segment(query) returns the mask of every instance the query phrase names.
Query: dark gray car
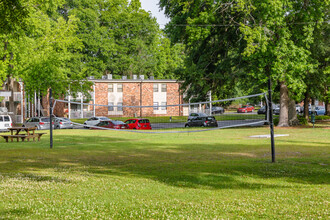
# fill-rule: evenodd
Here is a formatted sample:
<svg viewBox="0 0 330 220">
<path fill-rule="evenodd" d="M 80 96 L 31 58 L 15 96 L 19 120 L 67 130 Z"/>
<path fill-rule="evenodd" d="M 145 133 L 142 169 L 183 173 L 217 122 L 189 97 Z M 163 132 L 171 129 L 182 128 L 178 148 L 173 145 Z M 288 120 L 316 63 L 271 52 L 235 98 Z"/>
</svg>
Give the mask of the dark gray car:
<svg viewBox="0 0 330 220">
<path fill-rule="evenodd" d="M 190 119 L 188 121 L 185 125 L 185 127 L 218 127 L 218 124 L 215 118 L 216 117 L 210 116 L 206 116 L 208 117 L 198 117 Z"/>
<path fill-rule="evenodd" d="M 33 117 L 27 120 L 23 123 L 23 127 L 35 127 L 39 130 L 48 129 L 50 128 L 50 121 L 49 117 Z M 54 125 L 53 126 L 54 128 Z"/>
</svg>

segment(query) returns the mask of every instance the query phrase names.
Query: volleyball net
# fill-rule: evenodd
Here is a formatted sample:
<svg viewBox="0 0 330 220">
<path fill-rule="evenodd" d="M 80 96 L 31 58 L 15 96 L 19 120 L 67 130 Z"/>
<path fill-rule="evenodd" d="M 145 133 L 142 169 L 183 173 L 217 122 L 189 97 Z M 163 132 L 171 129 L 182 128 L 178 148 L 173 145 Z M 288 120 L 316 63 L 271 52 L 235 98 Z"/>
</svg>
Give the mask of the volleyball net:
<svg viewBox="0 0 330 220">
<path fill-rule="evenodd" d="M 65 111 L 63 117 L 71 119 L 75 129 L 87 129 L 114 130 L 126 132 L 153 133 L 172 133 L 195 132 L 227 128 L 249 126 L 262 126 L 268 121 L 267 106 L 267 97 L 265 93 L 226 99 L 200 102 L 193 102 L 193 98 L 185 103 L 178 103 L 173 99 L 166 97 L 159 97 L 159 100 L 151 99 L 141 103 L 137 103 L 131 100 L 117 100 L 103 104 L 94 101 L 78 102 L 57 99 L 54 103 L 54 109 L 59 106 Z"/>
</svg>

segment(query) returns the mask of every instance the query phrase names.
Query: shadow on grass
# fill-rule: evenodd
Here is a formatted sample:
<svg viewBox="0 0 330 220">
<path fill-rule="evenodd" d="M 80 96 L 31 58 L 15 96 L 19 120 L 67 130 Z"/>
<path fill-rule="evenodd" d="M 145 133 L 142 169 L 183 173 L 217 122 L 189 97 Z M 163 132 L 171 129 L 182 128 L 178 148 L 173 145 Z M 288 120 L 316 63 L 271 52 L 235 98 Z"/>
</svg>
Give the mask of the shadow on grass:
<svg viewBox="0 0 330 220">
<path fill-rule="evenodd" d="M 151 179 L 169 185 L 178 187 L 201 188 L 205 187 L 213 189 L 246 189 L 269 188 L 278 188 L 291 187 L 275 182 L 263 183 L 257 179 L 283 179 L 287 182 L 307 184 L 327 184 L 330 177 L 326 167 L 315 164 L 297 164 L 281 162 L 274 164 L 268 162 L 269 158 L 263 159 L 255 153 L 241 153 L 242 146 L 221 144 L 179 143 L 169 145 L 165 143 L 151 143 L 143 140 L 135 141 L 131 139 L 103 137 L 66 136 L 56 140 L 60 143 L 51 151 L 32 143 L 26 144 L 27 148 L 20 144 L 19 150 L 8 150 L 9 153 L 0 156 L 0 161 L 2 165 L 0 169 L 1 174 L 10 177 L 12 173 L 19 172 L 34 181 L 56 181 L 52 177 L 39 176 L 28 171 L 32 170 L 37 171 L 45 169 L 55 169 L 55 172 L 71 169 L 75 172 L 85 172 L 101 178 L 105 175 L 110 176 L 133 176 Z M 46 146 L 45 143 L 40 142 L 40 146 Z M 58 178 L 57 181 L 66 181 Z"/>
</svg>

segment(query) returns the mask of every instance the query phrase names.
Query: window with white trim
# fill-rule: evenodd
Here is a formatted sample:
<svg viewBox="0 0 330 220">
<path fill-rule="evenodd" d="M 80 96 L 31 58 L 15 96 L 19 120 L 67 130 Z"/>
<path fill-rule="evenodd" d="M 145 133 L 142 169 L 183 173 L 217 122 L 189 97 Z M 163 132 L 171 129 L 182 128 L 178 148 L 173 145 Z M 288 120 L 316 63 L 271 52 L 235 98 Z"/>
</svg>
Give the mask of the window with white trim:
<svg viewBox="0 0 330 220">
<path fill-rule="evenodd" d="M 117 84 L 117 92 L 123 92 L 123 84 Z"/>
<path fill-rule="evenodd" d="M 124 104 L 122 102 L 118 102 L 117 105 L 117 111 L 123 111 L 122 105 Z"/>
<path fill-rule="evenodd" d="M 158 83 L 154 83 L 153 86 L 153 92 L 158 92 Z"/>
<path fill-rule="evenodd" d="M 167 102 L 162 102 L 161 105 L 162 105 L 161 110 L 167 110 L 167 106 L 166 108 Z"/>
<path fill-rule="evenodd" d="M 113 84 L 108 84 L 108 92 L 113 92 Z"/>
<path fill-rule="evenodd" d="M 154 102 L 153 104 L 154 108 L 152 109 L 157 110 L 159 109 L 158 106 L 158 102 Z"/>
<path fill-rule="evenodd" d="M 167 84 L 161 84 L 161 92 L 167 92 Z"/>
<path fill-rule="evenodd" d="M 114 103 L 112 102 L 108 102 L 108 111 L 114 111 L 114 106 L 113 108 Z"/>
</svg>

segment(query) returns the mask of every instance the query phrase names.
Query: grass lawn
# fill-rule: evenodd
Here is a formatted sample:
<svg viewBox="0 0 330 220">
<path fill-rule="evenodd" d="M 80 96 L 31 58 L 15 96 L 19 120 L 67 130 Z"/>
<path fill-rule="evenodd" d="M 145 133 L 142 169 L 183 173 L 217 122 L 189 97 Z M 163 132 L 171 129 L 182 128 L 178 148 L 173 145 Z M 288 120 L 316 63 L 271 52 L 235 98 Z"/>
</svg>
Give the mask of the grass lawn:
<svg viewBox="0 0 330 220">
<path fill-rule="evenodd" d="M 329 173 L 330 133 L 329 125 L 315 128 L 298 128 L 276 129 L 275 134 L 289 134 L 289 137 L 276 137 L 276 163 L 270 163 L 270 139 L 249 138 L 250 135 L 269 134 L 269 128 L 247 128 L 218 130 L 198 133 L 168 134 L 143 134 L 114 131 L 91 130 L 54 130 L 54 149 L 49 149 L 49 135 L 44 136 L 40 142 L 6 143 L 0 139 L 0 219 L 169 219 L 235 219 L 239 218 L 258 219 L 329 219 L 330 177 Z"/>
</svg>

